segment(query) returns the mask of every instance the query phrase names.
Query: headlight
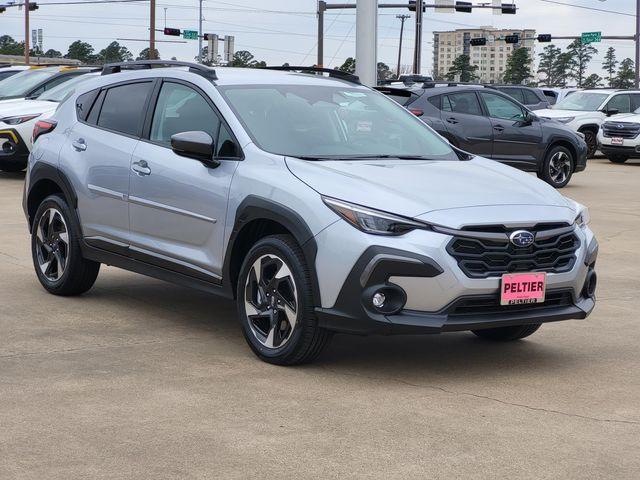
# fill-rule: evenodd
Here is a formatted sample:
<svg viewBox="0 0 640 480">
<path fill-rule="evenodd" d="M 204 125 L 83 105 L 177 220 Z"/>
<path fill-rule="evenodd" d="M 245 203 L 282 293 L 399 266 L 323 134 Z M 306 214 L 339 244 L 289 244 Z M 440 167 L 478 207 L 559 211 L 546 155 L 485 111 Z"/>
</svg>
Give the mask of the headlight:
<svg viewBox="0 0 640 480">
<path fill-rule="evenodd" d="M 364 232 L 379 235 L 401 235 L 415 229 L 427 229 L 429 225 L 411 219 L 376 210 L 327 197 L 322 197 L 324 203 L 330 208 L 353 226 Z"/>
<path fill-rule="evenodd" d="M 586 228 L 590 221 L 590 216 L 589 211 L 587 207 L 579 203 L 574 201 L 575 200 L 567 199 L 572 203 L 574 208 L 577 214 L 573 223 L 581 228 Z"/>
<path fill-rule="evenodd" d="M 564 124 L 572 122 L 575 118 L 576 117 L 558 117 L 553 119 Z"/>
<path fill-rule="evenodd" d="M 0 118 L 0 122 L 4 123 L 8 125 L 18 125 L 38 117 L 42 114 L 34 114 L 32 115 L 27 115 L 15 116 Z"/>
</svg>

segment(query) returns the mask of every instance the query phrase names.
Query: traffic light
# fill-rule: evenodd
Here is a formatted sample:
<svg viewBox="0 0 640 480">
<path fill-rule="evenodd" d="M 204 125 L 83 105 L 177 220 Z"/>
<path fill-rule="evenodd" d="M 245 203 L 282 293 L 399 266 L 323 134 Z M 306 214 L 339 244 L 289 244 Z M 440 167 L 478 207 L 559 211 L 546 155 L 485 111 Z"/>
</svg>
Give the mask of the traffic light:
<svg viewBox="0 0 640 480">
<path fill-rule="evenodd" d="M 181 34 L 181 30 L 176 28 L 171 28 L 165 27 L 164 30 L 164 35 L 171 36 L 180 36 Z"/>
<path fill-rule="evenodd" d="M 205 33 L 203 35 L 203 39 L 207 41 L 210 39 L 213 39 L 213 35 L 215 34 Z"/>
<path fill-rule="evenodd" d="M 455 7 L 455 11 L 459 12 L 470 13 L 472 12 L 472 3 L 468 1 L 456 1 Z"/>
<path fill-rule="evenodd" d="M 6 8 L 2 7 L 0 7 L 0 13 L 4 13 L 6 10 Z"/>
<path fill-rule="evenodd" d="M 34 11 L 40 8 L 39 7 L 37 4 L 38 3 L 29 3 L 29 11 Z"/>
<path fill-rule="evenodd" d="M 483 37 L 477 37 L 479 38 L 474 38 L 470 39 L 470 45 L 473 46 L 483 46 L 487 44 L 487 39 Z"/>
<path fill-rule="evenodd" d="M 519 35 L 515 34 L 513 35 L 506 35 L 504 39 L 507 44 L 515 44 L 519 43 L 520 37 L 519 39 Z"/>
<path fill-rule="evenodd" d="M 409 0 L 408 10 L 415 12 L 417 9 L 416 4 L 416 0 Z M 423 12 L 427 11 L 426 10 L 426 6 L 423 5 Z"/>
<path fill-rule="evenodd" d="M 502 10 L 501 8 L 502 14 L 516 14 L 516 5 L 512 3 L 513 4 L 502 4 Z"/>
<path fill-rule="evenodd" d="M 544 43 L 551 42 L 552 40 L 552 35 L 550 34 L 539 34 L 537 38 L 538 42 Z"/>
</svg>

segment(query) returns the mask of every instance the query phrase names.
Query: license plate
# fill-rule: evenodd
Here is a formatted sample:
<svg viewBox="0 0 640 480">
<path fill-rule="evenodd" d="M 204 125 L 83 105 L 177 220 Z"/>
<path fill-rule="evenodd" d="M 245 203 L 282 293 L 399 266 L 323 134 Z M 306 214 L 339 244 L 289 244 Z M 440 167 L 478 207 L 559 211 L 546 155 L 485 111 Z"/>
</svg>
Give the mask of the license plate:
<svg viewBox="0 0 640 480">
<path fill-rule="evenodd" d="M 620 137 L 612 137 L 611 140 L 611 144 L 613 145 L 617 145 L 622 146 L 624 143 L 624 139 Z"/>
<path fill-rule="evenodd" d="M 545 301 L 546 277 L 546 273 L 522 273 L 520 274 L 503 274 L 501 281 L 501 305 L 511 305 L 541 303 Z"/>
</svg>

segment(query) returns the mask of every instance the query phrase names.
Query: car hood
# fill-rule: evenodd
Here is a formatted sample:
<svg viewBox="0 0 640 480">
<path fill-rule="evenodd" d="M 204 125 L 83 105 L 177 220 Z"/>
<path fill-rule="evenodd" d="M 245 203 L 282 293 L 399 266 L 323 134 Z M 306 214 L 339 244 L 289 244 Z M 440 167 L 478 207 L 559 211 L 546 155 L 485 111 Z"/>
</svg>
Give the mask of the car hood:
<svg viewBox="0 0 640 480">
<path fill-rule="evenodd" d="M 29 114 L 33 114 L 53 112 L 59 104 L 55 102 L 32 100 L 22 100 L 20 101 L 0 102 L 0 118 L 18 115 Z"/>
<path fill-rule="evenodd" d="M 478 157 L 467 161 L 382 160 L 308 161 L 289 157 L 285 159 L 288 167 L 295 176 L 322 195 L 413 218 L 432 212 L 449 209 L 485 206 L 532 206 L 562 208 L 571 208 L 570 203 L 552 187 L 533 176 L 491 160 Z"/>
<path fill-rule="evenodd" d="M 550 118 L 575 117 L 584 116 L 590 115 L 596 112 L 584 111 L 565 110 L 547 109 L 543 109 L 539 110 L 535 110 L 535 114 L 541 117 Z"/>
<path fill-rule="evenodd" d="M 613 115 L 607 119 L 608 122 L 623 121 L 629 121 L 636 122 L 636 123 L 640 122 L 640 115 L 633 113 L 622 113 L 624 114 L 619 114 Z"/>
</svg>

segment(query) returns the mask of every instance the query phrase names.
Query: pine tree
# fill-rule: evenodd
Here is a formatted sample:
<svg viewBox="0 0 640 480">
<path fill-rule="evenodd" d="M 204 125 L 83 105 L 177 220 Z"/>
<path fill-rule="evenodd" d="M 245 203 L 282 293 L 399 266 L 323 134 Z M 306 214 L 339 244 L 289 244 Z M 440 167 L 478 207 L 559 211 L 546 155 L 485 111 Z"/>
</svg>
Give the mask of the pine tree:
<svg viewBox="0 0 640 480">
<path fill-rule="evenodd" d="M 537 73 L 542 73 L 545 77 L 544 83 L 548 86 L 556 86 L 557 83 L 555 67 L 558 60 L 558 57 L 561 53 L 561 49 L 552 44 L 545 46 L 542 53 L 539 54 L 539 67 Z"/>
<path fill-rule="evenodd" d="M 620 67 L 614 80 L 614 86 L 617 88 L 626 89 L 634 87 L 635 74 L 634 61 L 628 57 L 620 62 Z"/>
<path fill-rule="evenodd" d="M 476 81 L 479 77 L 474 73 L 478 69 L 478 65 L 471 65 L 469 55 L 459 55 L 453 62 L 446 76 L 447 80 L 452 81 L 458 76 L 460 82 L 471 82 Z"/>
<path fill-rule="evenodd" d="M 585 88 L 595 88 L 602 87 L 602 83 L 603 79 L 599 75 L 594 73 L 594 74 L 589 75 L 583 82 L 582 86 Z"/>
<path fill-rule="evenodd" d="M 612 87 L 614 80 L 617 66 L 619 62 L 617 61 L 614 47 L 609 47 L 605 55 L 604 60 L 602 67 L 608 74 L 608 82 L 610 87 Z"/>
<path fill-rule="evenodd" d="M 580 39 L 575 39 L 567 48 L 567 53 L 570 53 L 573 61 L 570 69 L 571 71 L 571 78 L 575 79 L 578 87 L 582 87 L 582 83 L 585 77 L 585 74 L 589 63 L 598 50 L 590 44 L 583 44 Z"/>
<path fill-rule="evenodd" d="M 529 54 L 529 49 L 522 47 L 513 51 L 513 53 L 509 56 L 503 76 L 503 82 L 511 84 L 521 84 L 533 76 L 530 68 L 532 60 Z"/>
</svg>

